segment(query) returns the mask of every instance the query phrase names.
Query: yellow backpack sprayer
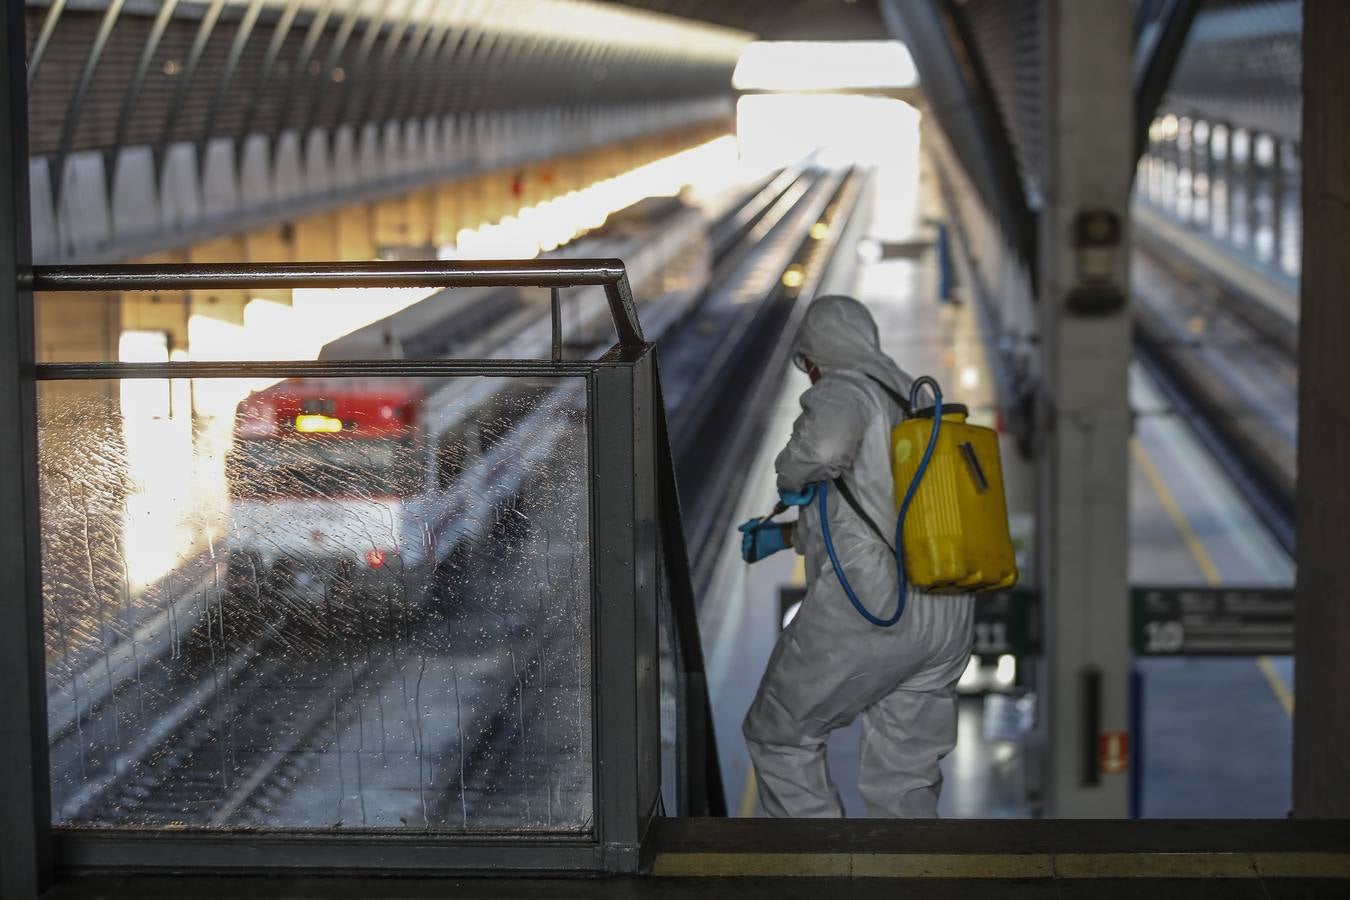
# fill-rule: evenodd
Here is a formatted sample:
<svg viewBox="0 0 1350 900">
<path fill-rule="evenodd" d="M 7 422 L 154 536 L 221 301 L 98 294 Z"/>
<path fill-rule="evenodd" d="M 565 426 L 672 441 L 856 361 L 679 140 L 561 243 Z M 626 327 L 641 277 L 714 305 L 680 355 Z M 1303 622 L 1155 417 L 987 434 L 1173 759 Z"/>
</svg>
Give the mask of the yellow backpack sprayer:
<svg viewBox="0 0 1350 900">
<path fill-rule="evenodd" d="M 944 405 L 938 383 L 927 375 L 913 382 L 908 400 L 877 379 L 873 379 L 900 405 L 906 416 L 891 432 L 891 462 L 897 518 L 892 540 L 875 524 L 858 503 L 842 478 L 833 480 L 835 489 L 879 538 L 896 549 L 899 587 L 898 605 L 892 617 L 883 619 L 870 613 L 855 594 L 837 556 L 830 533 L 828 511 L 830 485 L 820 482 L 816 490 L 822 534 L 834 571 L 854 607 L 868 621 L 883 628 L 895 625 L 904 613 L 908 585 L 936 594 L 974 593 L 1007 590 L 1017 583 L 1018 573 L 1009 531 L 997 434 L 991 429 L 967 423 L 968 409 L 958 404 Z M 918 393 L 927 386 L 935 397 L 932 406 L 917 409 Z M 786 508 L 780 503 L 773 515 Z"/>
</svg>

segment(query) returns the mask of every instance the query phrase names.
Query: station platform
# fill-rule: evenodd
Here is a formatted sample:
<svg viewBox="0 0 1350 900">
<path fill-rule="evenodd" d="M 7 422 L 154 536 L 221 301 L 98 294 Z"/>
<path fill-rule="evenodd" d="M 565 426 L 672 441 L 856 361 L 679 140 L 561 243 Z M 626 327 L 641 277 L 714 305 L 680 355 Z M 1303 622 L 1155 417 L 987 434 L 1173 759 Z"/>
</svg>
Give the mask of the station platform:
<svg viewBox="0 0 1350 900">
<path fill-rule="evenodd" d="M 600 879 L 504 878 L 453 879 L 342 877 L 139 877 L 79 880 L 49 892 L 45 900 L 107 900 L 190 896 L 211 900 L 387 898 L 490 897 L 500 900 L 615 898 L 819 897 L 824 891 L 841 898 L 1080 898 L 1152 897 L 1159 898 L 1343 898 L 1350 871 L 1350 826 L 1343 822 L 1222 823 L 1178 822 L 895 822 L 695 820 L 665 820 L 656 827 L 651 875 Z"/>
<path fill-rule="evenodd" d="M 1139 657 L 1135 666 L 1140 699 L 1135 748 L 1141 760 L 1134 813 L 1143 817 L 1284 817 L 1289 804 L 1293 667 L 1290 657 Z M 1149 374 L 1136 363 L 1131 374 L 1131 398 L 1137 417 L 1132 445 L 1130 578 L 1133 585 L 1291 587 L 1294 564 Z M 933 214 L 917 175 L 897 168 L 877 170 L 818 293 L 854 294 L 871 308 L 881 330 L 883 347 L 911 374 L 931 374 L 985 424 L 998 425 L 995 381 L 973 297 L 958 305 L 938 301 L 936 262 L 923 216 Z M 751 567 L 741 562 L 736 535 L 731 534 L 700 613 L 728 809 L 734 817 L 758 814 L 757 790 L 739 729 L 781 626 L 783 589 L 803 583 L 801 561 L 785 553 Z M 1024 764 L 1037 737 L 1034 729 L 1012 723 L 1022 691 L 1006 684 L 993 691 L 968 691 L 962 702 L 957 749 L 944 763 L 945 785 L 939 812 L 943 817 L 1014 818 L 1039 815 L 1034 776 Z M 736 522 L 767 512 L 775 499 L 772 461 L 790 433 L 806 378 L 790 367 L 736 513 Z M 1009 511 L 1024 573 L 1029 584 L 1034 503 L 1032 473 L 1009 437 L 1004 441 L 1003 458 Z M 829 746 L 831 768 L 850 816 L 866 815 L 856 784 L 859 726 L 836 732 Z M 882 258 L 878 246 L 913 247 L 912 253 Z"/>
</svg>

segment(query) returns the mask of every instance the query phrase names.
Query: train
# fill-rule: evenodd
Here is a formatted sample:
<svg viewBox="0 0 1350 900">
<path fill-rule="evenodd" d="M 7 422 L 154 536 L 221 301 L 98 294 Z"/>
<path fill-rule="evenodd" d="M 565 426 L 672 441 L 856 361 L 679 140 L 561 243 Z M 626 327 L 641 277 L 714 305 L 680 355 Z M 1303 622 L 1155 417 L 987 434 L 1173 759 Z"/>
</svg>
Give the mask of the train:
<svg viewBox="0 0 1350 900">
<path fill-rule="evenodd" d="M 226 465 L 229 511 L 225 540 L 229 593 L 263 598 L 281 591 L 328 597 L 336 587 L 359 596 L 426 597 L 444 586 L 447 567 L 489 531 L 533 479 L 556 482 L 576 475 L 568 466 L 584 465 L 584 392 L 577 380 L 489 377 L 291 378 L 252 393 L 237 404 Z M 460 358 L 544 358 L 552 351 L 547 292 L 507 287 L 444 290 L 324 346 L 319 359 Z M 624 258 L 649 340 L 690 310 L 707 286 L 712 267 L 706 224 L 700 211 L 677 201 L 638 203 L 568 247 L 568 255 Z M 612 344 L 612 322 L 601 288 L 576 288 L 562 292 L 562 324 L 570 357 L 594 357 Z"/>
</svg>

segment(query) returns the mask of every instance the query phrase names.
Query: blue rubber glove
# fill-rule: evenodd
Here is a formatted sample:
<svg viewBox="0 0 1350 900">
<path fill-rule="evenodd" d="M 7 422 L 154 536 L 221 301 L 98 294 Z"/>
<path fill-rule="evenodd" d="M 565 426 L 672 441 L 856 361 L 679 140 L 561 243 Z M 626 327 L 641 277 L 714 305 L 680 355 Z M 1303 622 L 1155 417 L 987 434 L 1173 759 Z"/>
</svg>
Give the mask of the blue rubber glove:
<svg viewBox="0 0 1350 900">
<path fill-rule="evenodd" d="M 812 482 L 807 484 L 800 491 L 780 490 L 779 495 L 781 501 L 788 506 L 804 507 L 814 501 L 816 495 L 817 483 Z"/>
<path fill-rule="evenodd" d="M 786 526 L 780 523 L 770 522 L 765 523 L 762 518 L 755 517 L 737 527 L 742 534 L 742 555 L 745 562 L 753 563 L 782 550 L 787 549 L 789 545 L 786 536 Z"/>
</svg>

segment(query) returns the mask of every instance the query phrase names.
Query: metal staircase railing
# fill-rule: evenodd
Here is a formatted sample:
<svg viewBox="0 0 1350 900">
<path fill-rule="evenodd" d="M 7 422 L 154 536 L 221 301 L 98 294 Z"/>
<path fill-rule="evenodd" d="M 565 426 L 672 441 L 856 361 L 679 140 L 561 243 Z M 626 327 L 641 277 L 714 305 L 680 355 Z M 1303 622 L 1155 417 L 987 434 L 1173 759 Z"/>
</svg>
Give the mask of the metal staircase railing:
<svg viewBox="0 0 1350 900">
<path fill-rule="evenodd" d="M 53 827 L 36 838 L 71 869 L 215 869 L 632 872 L 640 867 L 648 827 L 658 814 L 721 815 L 726 814 L 655 352 L 642 335 L 622 262 L 615 260 L 572 261 L 47 267 L 20 272 L 21 287 L 36 292 L 174 291 L 247 288 L 523 286 L 553 288 L 554 358 L 534 360 L 175 361 L 159 363 L 82 362 L 36 364 L 27 374 L 36 389 L 53 382 L 241 378 L 456 378 L 482 376 L 584 382 L 586 545 L 589 549 L 589 683 L 584 687 L 589 733 L 589 820 L 572 830 L 526 830 L 498 820 L 481 828 L 288 829 L 238 832 L 211 828 L 128 828 L 114 818 L 98 828 Z M 598 359 L 562 360 L 557 288 L 602 285 L 617 332 L 618 342 Z M 25 508 L 5 511 L 8 526 L 20 528 L 42 515 L 40 492 L 34 485 Z M 10 780 L 45 793 L 55 773 L 51 769 L 6 775 Z M 0 653 L 29 654 L 33 634 L 0 634 Z M 46 735 L 46 691 L 31 691 L 32 728 Z M 28 591 L 42 593 L 42 571 L 30 573 Z M 35 610 L 45 602 L 41 596 L 27 598 Z M 12 735 L 14 741 L 35 740 L 37 735 Z"/>
</svg>

